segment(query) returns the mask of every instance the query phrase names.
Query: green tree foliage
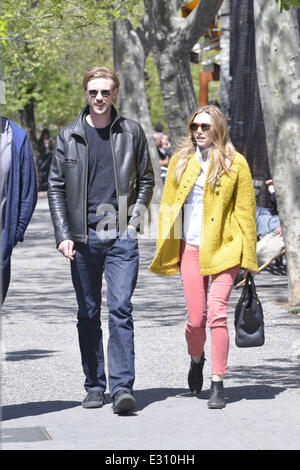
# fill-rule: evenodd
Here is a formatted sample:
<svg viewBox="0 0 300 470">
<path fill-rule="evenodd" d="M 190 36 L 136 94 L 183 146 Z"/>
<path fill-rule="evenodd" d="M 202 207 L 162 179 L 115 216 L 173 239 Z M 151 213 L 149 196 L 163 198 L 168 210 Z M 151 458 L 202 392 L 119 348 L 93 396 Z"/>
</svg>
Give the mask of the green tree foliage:
<svg viewBox="0 0 300 470">
<path fill-rule="evenodd" d="M 41 0 L 37 1 L 27 0 L 18 0 L 17 4 L 12 0 L 3 0 L 0 9 L 0 24 L 2 79 L 6 85 L 6 104 L 1 112 L 18 121 L 18 111 L 24 108 L 30 101 L 34 102 L 36 119 L 40 127 L 52 125 L 55 132 L 58 122 L 73 120 L 83 103 L 81 84 L 83 71 L 100 63 L 112 66 L 110 46 L 110 26 L 113 20 L 121 15 L 121 6 L 124 13 L 137 6 L 138 0 L 87 0 L 83 2 L 78 0 Z"/>
<path fill-rule="evenodd" d="M 83 104 L 81 83 L 83 71 L 101 63 L 113 67 L 113 60 L 111 50 L 111 25 L 114 20 L 129 13 L 132 23 L 138 25 L 144 13 L 144 4 L 142 0 L 17 0 L 2 0 L 0 8 L 0 38 L 2 78 L 6 85 L 6 103 L 2 108 L 2 113 L 19 122 L 19 111 L 33 99 L 38 132 L 44 127 L 50 127 L 52 134 L 56 134 L 58 123 L 72 121 Z M 153 126 L 158 121 L 162 121 L 167 132 L 167 125 L 158 76 L 152 54 L 146 60 L 146 88 L 150 113 Z M 202 64 L 192 66 L 192 71 L 196 93 L 198 93 L 199 73 Z"/>
<path fill-rule="evenodd" d="M 280 2 L 280 9 L 281 13 L 285 8 L 285 10 L 289 10 L 292 6 L 299 8 L 300 8 L 300 0 L 275 0 L 277 4 L 278 3 Z"/>
</svg>

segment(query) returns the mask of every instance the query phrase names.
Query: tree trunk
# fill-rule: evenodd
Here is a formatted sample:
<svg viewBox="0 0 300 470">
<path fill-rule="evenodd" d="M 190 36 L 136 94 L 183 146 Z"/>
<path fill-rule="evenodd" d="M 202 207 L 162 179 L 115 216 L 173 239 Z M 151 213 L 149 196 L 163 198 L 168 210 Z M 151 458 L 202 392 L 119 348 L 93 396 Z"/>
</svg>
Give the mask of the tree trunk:
<svg viewBox="0 0 300 470">
<path fill-rule="evenodd" d="M 26 132 L 32 148 L 33 155 L 37 177 L 37 181 L 39 181 L 39 173 L 38 156 L 39 158 L 38 143 L 36 133 L 35 117 L 34 112 L 34 107 L 35 103 L 32 97 L 29 102 L 25 105 L 23 109 L 19 110 L 20 118 L 22 127 Z"/>
<path fill-rule="evenodd" d="M 114 68 L 119 77 L 121 85 L 120 88 L 118 105 L 121 114 L 137 121 L 141 124 L 145 132 L 149 146 L 150 153 L 155 175 L 155 189 L 152 202 L 159 202 L 160 200 L 163 186 L 160 171 L 158 154 L 154 142 L 152 125 L 148 108 L 144 79 L 145 53 L 143 45 L 139 36 L 132 26 L 129 20 L 124 19 L 115 21 L 113 28 L 113 40 Z"/>
<path fill-rule="evenodd" d="M 178 139 L 187 134 L 187 122 L 189 117 L 198 107 L 193 85 L 190 69 L 190 63 L 189 54 L 181 55 L 175 44 L 170 46 L 167 39 L 164 50 L 154 49 L 154 53 L 156 65 L 160 79 L 162 96 L 168 124 L 168 129 L 169 137 L 173 147 L 175 147 Z"/>
<path fill-rule="evenodd" d="M 273 1 L 265 0 L 254 0 L 254 7 L 256 38 L 256 53 L 258 80 L 266 130 L 269 164 L 276 195 L 286 251 L 288 272 L 289 294 L 289 306 L 300 306 L 300 152 L 299 135 L 300 123 L 300 115 L 299 111 L 300 99 L 300 60 L 299 31 L 296 8 L 292 8 L 288 11 L 283 11 L 280 15 L 280 6 Z"/>
<path fill-rule="evenodd" d="M 175 20 L 177 13 L 174 1 L 159 1 L 153 0 L 153 7 L 153 32 L 154 40 L 153 51 L 156 65 L 160 81 L 162 96 L 168 123 L 169 136 L 173 146 L 174 147 L 178 138 L 186 135 L 186 123 L 188 118 L 197 107 L 197 102 L 193 86 L 190 68 L 190 50 L 186 50 L 183 55 L 183 47 L 179 31 L 179 27 Z"/>
<path fill-rule="evenodd" d="M 178 17 L 177 4 L 177 0 L 144 0 L 145 8 L 150 14 L 153 31 L 153 51 L 160 80 L 162 94 L 169 130 L 169 136 L 173 147 L 179 138 L 187 134 L 187 120 L 197 107 L 197 102 L 193 86 L 190 68 L 190 53 L 194 45 L 203 34 L 221 5 L 222 0 L 202 0 L 187 18 Z"/>
</svg>

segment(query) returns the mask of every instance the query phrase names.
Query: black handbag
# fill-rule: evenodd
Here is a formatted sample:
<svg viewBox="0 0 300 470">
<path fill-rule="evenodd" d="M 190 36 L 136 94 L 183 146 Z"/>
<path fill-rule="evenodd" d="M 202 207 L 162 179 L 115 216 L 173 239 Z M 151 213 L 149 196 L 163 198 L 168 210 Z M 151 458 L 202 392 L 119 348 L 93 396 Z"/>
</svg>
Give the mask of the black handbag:
<svg viewBox="0 0 300 470">
<path fill-rule="evenodd" d="M 258 347 L 263 345 L 265 340 L 264 329 L 264 320 L 262 307 L 257 295 L 254 280 L 250 272 L 248 272 L 243 290 L 235 310 L 235 319 L 234 323 L 236 332 L 235 341 L 237 347 Z"/>
</svg>

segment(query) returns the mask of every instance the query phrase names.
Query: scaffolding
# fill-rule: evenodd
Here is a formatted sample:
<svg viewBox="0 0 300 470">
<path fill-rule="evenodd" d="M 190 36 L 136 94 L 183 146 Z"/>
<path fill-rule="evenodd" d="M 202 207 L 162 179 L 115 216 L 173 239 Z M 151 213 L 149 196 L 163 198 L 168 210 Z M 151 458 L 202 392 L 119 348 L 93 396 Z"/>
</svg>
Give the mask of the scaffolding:
<svg viewBox="0 0 300 470">
<path fill-rule="evenodd" d="M 232 78 L 231 82 L 229 127 L 231 138 L 237 150 L 247 158 L 254 181 L 258 204 L 265 207 L 269 206 L 268 194 L 266 186 L 263 182 L 271 177 L 269 169 L 265 129 L 258 85 L 255 51 L 255 33 L 253 0 L 231 0 L 230 23 L 230 74 Z"/>
</svg>

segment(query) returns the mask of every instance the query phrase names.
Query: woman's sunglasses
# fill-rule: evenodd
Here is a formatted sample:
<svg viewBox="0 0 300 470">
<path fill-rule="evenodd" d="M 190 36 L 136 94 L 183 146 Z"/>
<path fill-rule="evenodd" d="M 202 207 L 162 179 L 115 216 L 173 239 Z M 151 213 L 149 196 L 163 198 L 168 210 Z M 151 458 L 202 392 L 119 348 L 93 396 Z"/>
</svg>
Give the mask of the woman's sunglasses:
<svg viewBox="0 0 300 470">
<path fill-rule="evenodd" d="M 206 124 L 204 123 L 202 124 L 194 123 L 195 122 L 191 123 L 189 127 L 192 132 L 194 132 L 198 131 L 198 129 L 200 126 L 203 132 L 208 132 L 210 130 L 211 126 L 210 124 Z"/>
</svg>

